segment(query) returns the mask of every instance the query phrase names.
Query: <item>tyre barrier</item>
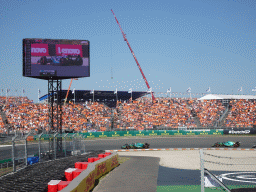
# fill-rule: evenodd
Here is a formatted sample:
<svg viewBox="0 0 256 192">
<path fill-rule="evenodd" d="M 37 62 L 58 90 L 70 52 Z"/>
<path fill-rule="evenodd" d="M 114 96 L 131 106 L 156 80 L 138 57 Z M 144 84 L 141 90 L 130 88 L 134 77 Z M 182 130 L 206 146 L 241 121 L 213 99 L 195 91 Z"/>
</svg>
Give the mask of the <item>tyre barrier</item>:
<svg viewBox="0 0 256 192">
<path fill-rule="evenodd" d="M 96 157 L 100 154 L 106 153 L 102 150 L 93 151 L 95 150 L 86 151 L 86 153 L 79 156 L 72 156 L 55 160 L 40 162 L 28 166 L 21 169 L 17 169 L 17 172 L 5 175 L 0 177 L 0 191 L 7 192 L 15 191 L 24 192 L 30 191 L 37 192 L 48 192 L 48 185 L 49 181 L 54 180 L 58 180 L 67 181 L 65 175 L 64 171 L 70 167 L 73 167 L 76 162 L 85 162 L 92 157 Z"/>
<path fill-rule="evenodd" d="M 63 178 L 67 181 L 55 180 L 51 180 L 48 184 L 48 192 L 89 192 L 95 185 L 95 181 L 103 175 L 110 171 L 114 168 L 119 165 L 118 156 L 118 154 L 114 152 L 114 153 L 107 152 L 103 154 L 98 154 L 98 157 L 94 157 L 88 158 L 87 162 L 77 162 L 74 164 L 75 168 L 69 168 L 65 170 L 65 178 Z"/>
</svg>

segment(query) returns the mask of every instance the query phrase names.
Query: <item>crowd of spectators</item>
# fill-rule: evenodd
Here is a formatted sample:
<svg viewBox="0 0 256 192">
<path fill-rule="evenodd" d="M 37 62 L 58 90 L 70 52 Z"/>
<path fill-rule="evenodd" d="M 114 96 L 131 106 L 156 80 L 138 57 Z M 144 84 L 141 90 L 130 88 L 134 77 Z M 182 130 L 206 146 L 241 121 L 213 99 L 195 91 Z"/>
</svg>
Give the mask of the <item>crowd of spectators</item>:
<svg viewBox="0 0 256 192">
<path fill-rule="evenodd" d="M 120 127 L 127 128 L 131 127 L 137 130 L 147 128 L 153 128 L 153 126 L 170 127 L 176 128 L 185 126 L 190 127 L 196 127 L 196 125 L 192 118 L 191 111 L 187 107 L 186 100 L 179 98 L 175 99 L 161 98 L 157 98 L 153 104 L 150 98 L 141 98 L 136 101 L 130 102 L 132 103 L 119 102 L 118 108 L 117 108 L 120 112 L 120 119 L 117 121 L 120 121 Z"/>
<path fill-rule="evenodd" d="M 224 121 L 226 126 L 229 127 L 253 127 L 253 125 L 256 125 L 256 119 L 255 115 L 256 111 L 256 101 L 244 100 L 240 99 L 242 100 L 234 100 L 230 101 L 230 104 L 232 107 L 228 116 Z"/>
<path fill-rule="evenodd" d="M 195 122 L 194 118 L 198 118 L 201 126 L 205 127 L 214 125 L 220 118 L 225 110 L 225 108 L 219 100 L 208 100 L 200 101 L 196 99 L 174 98 L 156 98 L 156 101 L 152 103 L 151 98 L 144 97 L 133 101 L 118 101 L 116 108 L 112 109 L 103 104 L 98 102 L 68 103 L 62 107 L 62 126 L 63 130 L 72 130 L 84 132 L 94 129 L 100 131 L 104 131 L 111 126 L 121 129 L 130 129 L 141 130 L 156 127 L 170 127 L 175 128 L 182 127 L 195 128 L 198 126 Z M 25 132 L 28 132 L 32 129 L 36 131 L 40 129 L 49 131 L 48 103 L 34 103 L 26 97 L 4 97 L 0 97 L 0 103 L 2 111 L 0 119 L 0 133 L 5 133 L 7 132 L 2 119 L 3 113 L 7 116 L 8 123 L 12 125 L 13 129 Z M 232 107 L 227 118 L 224 122 L 227 127 L 240 126 L 244 126 L 249 127 L 256 124 L 254 115 L 256 110 L 256 105 L 255 101 L 237 100 L 233 100 L 230 104 Z M 56 118 L 53 123 L 57 123 Z M 194 117 L 193 113 L 197 114 Z"/>
<path fill-rule="evenodd" d="M 193 100 L 192 106 L 198 117 L 200 121 L 202 127 L 214 126 L 213 122 L 214 123 L 216 123 L 220 118 L 224 112 L 225 111 L 225 107 L 223 105 L 220 100 L 202 100 L 204 101 L 197 100 Z"/>
<path fill-rule="evenodd" d="M 36 131 L 40 129 L 44 130 L 49 131 L 49 120 L 48 115 L 49 109 L 47 103 L 36 104 L 26 98 L 8 97 L 8 102 L 6 102 L 6 98 L 1 98 L 2 104 L 1 102 L 3 112 L 4 112 L 7 118 L 9 123 L 13 126 L 14 130 L 24 131 L 26 133 L 32 129 Z M 106 126 L 108 126 L 111 114 L 111 110 L 102 104 L 96 102 L 92 103 L 74 104 L 69 104 L 62 106 L 62 126 L 63 130 L 87 131 L 89 129 L 96 127 L 99 129 L 106 130 Z M 2 117 L 0 117 L 1 120 L 0 125 L 0 133 L 7 132 L 3 122 Z M 57 123 L 56 119 L 53 120 L 54 124 Z M 53 113 L 56 115 L 56 112 Z"/>
</svg>

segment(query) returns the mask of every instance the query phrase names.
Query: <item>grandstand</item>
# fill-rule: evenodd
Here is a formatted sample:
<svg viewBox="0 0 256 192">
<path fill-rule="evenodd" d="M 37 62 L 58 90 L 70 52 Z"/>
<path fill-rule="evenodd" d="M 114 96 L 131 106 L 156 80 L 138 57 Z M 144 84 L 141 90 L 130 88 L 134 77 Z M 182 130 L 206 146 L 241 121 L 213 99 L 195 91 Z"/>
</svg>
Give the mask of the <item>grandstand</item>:
<svg viewBox="0 0 256 192">
<path fill-rule="evenodd" d="M 251 128 L 256 126 L 255 119 L 256 105 L 255 100 L 256 96 L 241 95 L 237 96 L 219 95 L 207 95 L 201 98 L 171 98 L 167 97 L 161 98 L 157 97 L 153 104 L 150 97 L 145 97 L 146 92 L 134 92 L 132 102 L 127 92 L 118 92 L 118 99 L 116 103 L 116 96 L 113 92 L 107 91 L 95 91 L 95 102 L 92 101 L 92 94 L 88 91 L 78 91 L 76 94 L 77 99 L 75 105 L 72 101 L 72 97 L 70 95 L 68 104 L 63 107 L 63 130 L 73 130 L 77 132 L 98 131 L 105 131 L 111 129 L 129 129 L 139 130 L 160 128 L 167 128 L 178 129 L 179 127 L 196 128 L 222 128 L 226 127 L 230 128 L 241 127 Z M 49 131 L 48 120 L 48 103 L 34 103 L 26 97 L 8 97 L 8 101 L 5 97 L 0 97 L 1 114 L 0 121 L 0 133 L 5 134 L 5 133 L 18 131 L 26 133 L 31 130 L 40 131 Z M 115 103 L 114 109 L 112 105 L 106 105 L 110 102 Z M 42 98 L 47 99 L 44 95 Z"/>
</svg>

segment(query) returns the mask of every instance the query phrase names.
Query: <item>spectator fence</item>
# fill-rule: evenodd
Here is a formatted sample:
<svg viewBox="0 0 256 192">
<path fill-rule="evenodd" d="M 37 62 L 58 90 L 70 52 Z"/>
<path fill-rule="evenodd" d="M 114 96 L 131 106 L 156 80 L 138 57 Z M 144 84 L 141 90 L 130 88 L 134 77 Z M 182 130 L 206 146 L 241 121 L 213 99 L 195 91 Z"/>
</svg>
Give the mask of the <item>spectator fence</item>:
<svg viewBox="0 0 256 192">
<path fill-rule="evenodd" d="M 34 163 L 52 160 L 64 157 L 73 155 L 77 155 L 85 152 L 85 146 L 82 146 L 82 135 L 70 133 L 60 134 L 37 134 L 30 132 L 28 135 L 22 136 L 17 135 L 11 138 L 13 140 L 7 139 L 1 143 L 0 148 L 0 177 L 5 174 L 13 171 L 14 172 L 27 166 Z M 62 151 L 57 151 L 57 140 L 60 140 L 62 144 Z M 53 148 L 50 146 L 53 145 Z"/>
</svg>

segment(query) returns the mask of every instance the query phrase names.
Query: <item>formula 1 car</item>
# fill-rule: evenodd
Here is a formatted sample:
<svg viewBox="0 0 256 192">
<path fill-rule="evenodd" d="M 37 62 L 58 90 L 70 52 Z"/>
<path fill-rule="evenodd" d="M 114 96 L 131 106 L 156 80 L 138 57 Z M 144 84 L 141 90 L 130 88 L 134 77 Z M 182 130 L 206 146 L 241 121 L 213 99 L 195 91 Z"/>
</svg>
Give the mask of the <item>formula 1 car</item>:
<svg viewBox="0 0 256 192">
<path fill-rule="evenodd" d="M 134 143 L 130 144 L 126 144 L 121 147 L 121 149 L 138 149 L 149 148 L 149 144 L 147 143 Z"/>
<path fill-rule="evenodd" d="M 60 60 L 60 64 L 63 66 L 75 66 L 73 65 L 77 66 L 81 66 L 83 63 L 83 61 L 81 57 L 79 56 L 81 55 L 75 56 L 68 55 L 66 58 L 61 58 Z"/>
<path fill-rule="evenodd" d="M 48 64 L 56 66 L 82 66 L 83 62 L 83 59 L 79 56 L 81 55 L 76 56 L 66 55 L 68 56 L 64 55 L 66 56 L 52 56 L 49 58 L 48 58 L 45 56 L 41 57 L 38 61 L 37 63 L 42 65 L 46 65 Z"/>
<path fill-rule="evenodd" d="M 228 141 L 226 142 L 218 142 L 211 146 L 214 147 L 239 147 L 241 143 L 242 142 L 236 141 L 238 142 Z"/>
</svg>

